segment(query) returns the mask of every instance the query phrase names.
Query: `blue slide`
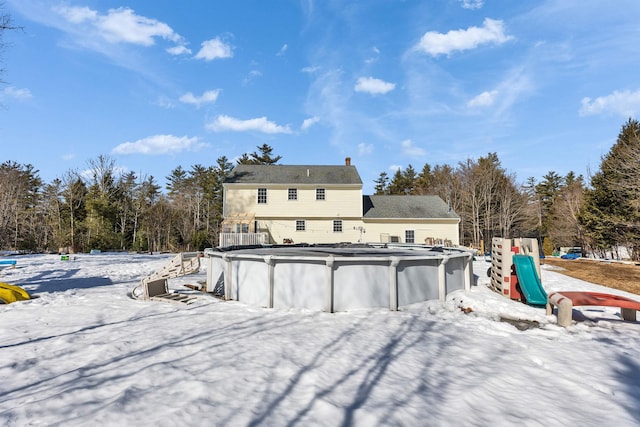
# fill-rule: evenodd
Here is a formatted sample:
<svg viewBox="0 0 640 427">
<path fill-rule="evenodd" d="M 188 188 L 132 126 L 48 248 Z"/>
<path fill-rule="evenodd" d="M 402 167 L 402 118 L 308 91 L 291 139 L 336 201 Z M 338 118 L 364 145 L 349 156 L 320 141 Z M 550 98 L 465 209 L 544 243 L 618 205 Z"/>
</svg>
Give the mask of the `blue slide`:
<svg viewBox="0 0 640 427">
<path fill-rule="evenodd" d="M 547 295 L 538 276 L 533 256 L 515 254 L 513 257 L 512 261 L 515 267 L 517 277 L 520 288 L 525 298 L 527 304 L 535 306 L 544 306 L 547 302 Z"/>
</svg>

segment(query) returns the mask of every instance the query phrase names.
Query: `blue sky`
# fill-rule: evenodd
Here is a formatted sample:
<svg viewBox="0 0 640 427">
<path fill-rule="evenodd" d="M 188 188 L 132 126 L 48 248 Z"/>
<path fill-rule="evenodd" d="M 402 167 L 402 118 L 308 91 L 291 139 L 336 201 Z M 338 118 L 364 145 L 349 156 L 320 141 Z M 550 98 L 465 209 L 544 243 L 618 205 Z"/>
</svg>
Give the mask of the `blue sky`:
<svg viewBox="0 0 640 427">
<path fill-rule="evenodd" d="M 46 183 L 70 170 L 84 170 L 98 155 L 110 155 L 121 169 L 155 177 L 160 185 L 175 167 L 210 166 L 223 154 L 233 160 L 265 143 L 273 147 L 283 164 L 342 164 L 348 155 L 358 168 L 368 194 L 380 172 L 392 173 L 410 164 L 419 171 L 425 164 L 451 164 L 497 151 L 504 167 L 522 183 L 530 176 L 539 179 L 551 169 L 563 175 L 571 170 L 585 175 L 598 168 L 600 157 L 610 149 L 625 121 L 640 112 L 640 25 L 640 4 L 637 0 L 599 1 L 568 0 L 546 1 L 472 0 L 413 1 L 406 0 L 335 1 L 331 0 L 209 1 L 134 0 L 110 1 L 5 0 L 5 8 L 24 31 L 5 32 L 4 85 L 0 87 L 0 135 L 3 159 L 33 164 Z"/>
</svg>

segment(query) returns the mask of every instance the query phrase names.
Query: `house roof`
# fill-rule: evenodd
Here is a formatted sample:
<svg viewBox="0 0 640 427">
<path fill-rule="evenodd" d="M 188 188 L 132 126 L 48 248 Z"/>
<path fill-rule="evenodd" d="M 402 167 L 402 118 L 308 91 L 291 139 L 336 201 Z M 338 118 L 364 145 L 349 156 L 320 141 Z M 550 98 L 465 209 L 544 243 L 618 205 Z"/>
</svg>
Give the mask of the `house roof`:
<svg viewBox="0 0 640 427">
<path fill-rule="evenodd" d="M 333 184 L 341 184 L 362 185 L 362 181 L 355 166 L 349 165 L 237 165 L 225 180 L 225 184 L 308 184 L 312 185 Z"/>
<path fill-rule="evenodd" d="M 439 196 L 431 195 L 427 196 L 399 195 L 373 195 L 371 196 L 363 196 L 363 219 L 422 219 L 427 218 L 431 219 L 440 218 L 460 219 L 454 211 L 450 210 L 448 206 Z"/>
</svg>

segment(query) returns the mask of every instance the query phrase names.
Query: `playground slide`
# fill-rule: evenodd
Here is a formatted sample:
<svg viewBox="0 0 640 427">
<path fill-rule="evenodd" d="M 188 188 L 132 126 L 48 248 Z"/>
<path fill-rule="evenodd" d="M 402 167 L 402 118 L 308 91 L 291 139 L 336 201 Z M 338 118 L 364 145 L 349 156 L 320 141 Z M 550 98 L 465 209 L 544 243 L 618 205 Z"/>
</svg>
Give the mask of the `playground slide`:
<svg viewBox="0 0 640 427">
<path fill-rule="evenodd" d="M 512 261 L 515 267 L 518 282 L 527 304 L 537 306 L 544 306 L 547 302 L 547 295 L 538 276 L 534 260 L 531 256 L 517 254 L 513 256 Z"/>
</svg>

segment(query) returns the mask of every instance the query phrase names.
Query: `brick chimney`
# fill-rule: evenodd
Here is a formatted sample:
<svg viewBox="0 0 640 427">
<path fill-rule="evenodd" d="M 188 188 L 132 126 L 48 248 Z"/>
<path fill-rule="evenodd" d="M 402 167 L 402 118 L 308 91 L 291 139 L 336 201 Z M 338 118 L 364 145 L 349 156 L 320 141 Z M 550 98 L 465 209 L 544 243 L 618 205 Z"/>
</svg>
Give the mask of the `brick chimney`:
<svg viewBox="0 0 640 427">
<path fill-rule="evenodd" d="M 350 166 L 351 164 L 351 159 L 350 157 L 346 157 L 345 160 L 345 164 L 346 166 Z"/>
</svg>

